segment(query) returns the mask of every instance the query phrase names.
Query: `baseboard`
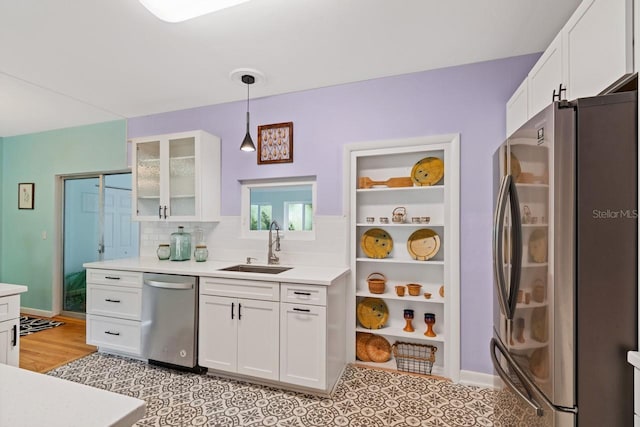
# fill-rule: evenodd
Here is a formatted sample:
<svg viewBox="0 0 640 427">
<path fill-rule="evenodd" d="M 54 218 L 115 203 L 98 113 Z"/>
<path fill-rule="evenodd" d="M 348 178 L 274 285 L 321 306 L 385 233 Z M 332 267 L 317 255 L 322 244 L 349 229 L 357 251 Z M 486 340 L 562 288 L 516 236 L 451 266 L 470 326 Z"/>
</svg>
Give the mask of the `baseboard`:
<svg viewBox="0 0 640 427">
<path fill-rule="evenodd" d="M 460 383 L 465 385 L 476 386 L 487 388 L 492 388 L 494 389 L 501 388 L 502 382 L 498 376 L 478 372 L 461 370 L 460 373 Z"/>
<path fill-rule="evenodd" d="M 38 316 L 43 317 L 50 317 L 48 318 L 54 317 L 54 315 L 53 311 L 47 310 L 34 309 L 25 307 L 21 307 L 20 311 L 22 314 Z"/>
</svg>

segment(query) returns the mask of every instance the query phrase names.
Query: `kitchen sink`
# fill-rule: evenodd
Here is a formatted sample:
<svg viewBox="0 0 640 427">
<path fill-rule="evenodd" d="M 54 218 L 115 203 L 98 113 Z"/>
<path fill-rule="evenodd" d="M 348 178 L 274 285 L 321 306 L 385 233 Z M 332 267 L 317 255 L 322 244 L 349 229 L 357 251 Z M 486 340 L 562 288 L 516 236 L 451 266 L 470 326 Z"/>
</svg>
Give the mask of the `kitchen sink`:
<svg viewBox="0 0 640 427">
<path fill-rule="evenodd" d="M 232 271 L 253 273 L 274 274 L 278 274 L 291 269 L 291 267 L 271 266 L 266 266 L 245 264 L 241 264 L 219 269 L 219 271 Z"/>
</svg>

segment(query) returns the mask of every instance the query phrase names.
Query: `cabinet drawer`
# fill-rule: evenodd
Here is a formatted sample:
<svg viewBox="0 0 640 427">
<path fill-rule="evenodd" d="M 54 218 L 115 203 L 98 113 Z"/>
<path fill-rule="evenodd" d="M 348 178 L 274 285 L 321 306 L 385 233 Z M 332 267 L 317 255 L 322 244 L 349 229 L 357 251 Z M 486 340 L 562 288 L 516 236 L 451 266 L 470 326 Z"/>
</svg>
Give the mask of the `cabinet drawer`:
<svg viewBox="0 0 640 427">
<path fill-rule="evenodd" d="M 11 319 L 15 319 L 19 317 L 20 307 L 20 295 L 13 295 L 0 298 L 0 322 Z"/>
<path fill-rule="evenodd" d="M 113 270 L 88 269 L 87 272 L 86 282 L 96 284 L 114 285 L 126 287 L 136 287 L 141 288 L 143 281 L 141 272 L 137 272 Z"/>
<path fill-rule="evenodd" d="M 137 321 L 117 319 L 91 315 L 87 315 L 86 323 L 87 333 L 87 343 L 93 345 L 138 356 L 141 356 L 141 324 Z"/>
<path fill-rule="evenodd" d="M 326 306 L 326 287 L 324 286 L 287 283 L 283 283 L 281 287 L 281 302 L 296 303 L 308 304 L 313 305 Z"/>
<path fill-rule="evenodd" d="M 87 286 L 87 314 L 99 315 L 137 320 L 141 320 L 141 299 L 142 289 L 138 288 L 131 288 L 116 286 L 89 284 Z"/>
<path fill-rule="evenodd" d="M 249 280 L 213 278 L 207 277 L 200 277 L 200 293 L 204 295 L 211 295 L 233 297 L 272 301 L 279 301 L 279 283 L 275 282 L 269 282 Z"/>
</svg>

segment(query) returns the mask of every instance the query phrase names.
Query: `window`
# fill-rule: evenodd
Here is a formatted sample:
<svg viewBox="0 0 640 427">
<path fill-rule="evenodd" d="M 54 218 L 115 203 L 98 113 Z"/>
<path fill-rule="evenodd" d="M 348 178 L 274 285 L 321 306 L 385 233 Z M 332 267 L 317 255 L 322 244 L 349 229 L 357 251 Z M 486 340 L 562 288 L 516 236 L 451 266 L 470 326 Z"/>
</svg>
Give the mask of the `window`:
<svg viewBox="0 0 640 427">
<path fill-rule="evenodd" d="M 314 221 L 316 190 L 315 178 L 290 178 L 286 179 L 242 182 L 242 237 L 260 237 L 268 231 L 273 220 L 279 225 L 281 232 L 291 239 L 305 240 L 315 238 Z"/>
</svg>

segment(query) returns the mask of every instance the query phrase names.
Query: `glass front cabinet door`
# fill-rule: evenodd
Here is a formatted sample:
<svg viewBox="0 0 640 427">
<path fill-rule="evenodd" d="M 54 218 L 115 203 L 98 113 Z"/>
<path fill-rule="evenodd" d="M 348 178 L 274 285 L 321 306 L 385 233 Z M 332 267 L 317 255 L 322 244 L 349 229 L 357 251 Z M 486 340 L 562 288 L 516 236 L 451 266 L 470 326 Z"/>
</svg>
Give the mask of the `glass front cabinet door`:
<svg viewBox="0 0 640 427">
<path fill-rule="evenodd" d="M 217 221 L 219 216 L 220 194 L 220 139 L 203 131 L 191 131 L 182 133 L 132 139 L 134 148 L 133 175 L 134 184 L 133 188 L 134 219 L 149 221 Z"/>
</svg>

